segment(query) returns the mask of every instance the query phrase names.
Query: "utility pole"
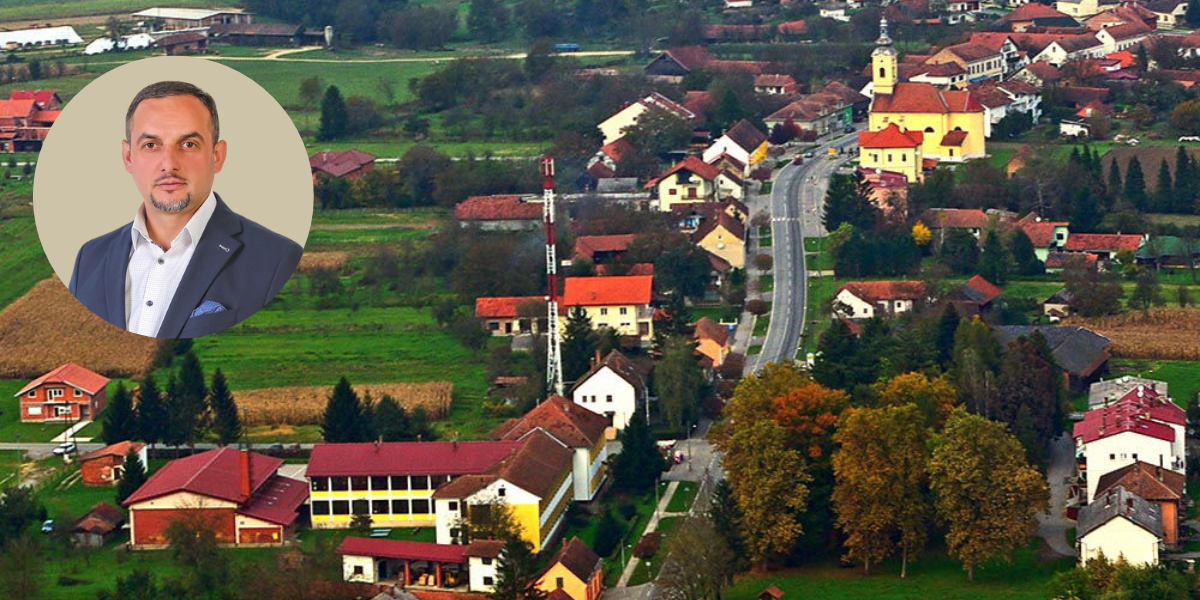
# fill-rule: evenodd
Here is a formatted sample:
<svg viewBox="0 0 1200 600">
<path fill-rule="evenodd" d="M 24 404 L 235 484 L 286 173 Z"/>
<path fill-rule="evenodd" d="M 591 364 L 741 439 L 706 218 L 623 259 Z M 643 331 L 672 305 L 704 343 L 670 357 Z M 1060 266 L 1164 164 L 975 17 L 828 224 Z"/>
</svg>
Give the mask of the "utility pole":
<svg viewBox="0 0 1200 600">
<path fill-rule="evenodd" d="M 543 181 L 543 217 L 545 229 L 545 240 L 548 318 L 547 345 L 547 366 L 546 370 L 547 386 L 557 395 L 563 395 L 563 381 L 561 357 L 561 335 L 559 322 L 555 218 L 554 175 L 554 160 L 551 156 L 545 155 L 538 161 Z"/>
</svg>

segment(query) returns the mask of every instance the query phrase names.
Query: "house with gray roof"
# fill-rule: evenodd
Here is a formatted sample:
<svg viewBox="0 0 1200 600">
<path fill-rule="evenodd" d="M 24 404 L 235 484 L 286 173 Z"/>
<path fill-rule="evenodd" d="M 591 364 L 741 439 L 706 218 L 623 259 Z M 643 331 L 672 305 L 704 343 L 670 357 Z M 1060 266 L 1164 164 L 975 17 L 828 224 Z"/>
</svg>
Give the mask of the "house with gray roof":
<svg viewBox="0 0 1200 600">
<path fill-rule="evenodd" d="M 1110 488 L 1079 511 L 1076 526 L 1080 560 L 1082 565 L 1102 555 L 1113 562 L 1121 557 L 1134 566 L 1158 564 L 1160 547 L 1164 536 L 1161 509 L 1157 504 L 1148 501 L 1118 485 Z"/>
<path fill-rule="evenodd" d="M 1081 326 L 998 326 L 993 329 L 997 339 L 1003 347 L 1021 337 L 1028 337 L 1036 331 L 1041 333 L 1046 340 L 1055 361 L 1065 372 L 1068 377 L 1069 387 L 1074 390 L 1079 390 L 1103 373 L 1107 366 L 1107 361 L 1111 354 L 1111 341 L 1106 337 Z"/>
</svg>

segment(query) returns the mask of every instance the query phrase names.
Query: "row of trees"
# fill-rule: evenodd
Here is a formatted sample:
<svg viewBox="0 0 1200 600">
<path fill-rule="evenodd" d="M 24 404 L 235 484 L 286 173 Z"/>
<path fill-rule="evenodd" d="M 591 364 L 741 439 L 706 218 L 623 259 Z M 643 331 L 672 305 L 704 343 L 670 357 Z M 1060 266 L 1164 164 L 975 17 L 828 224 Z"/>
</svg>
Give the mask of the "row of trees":
<svg viewBox="0 0 1200 600">
<path fill-rule="evenodd" d="M 1049 494 L 1040 473 L 1028 462 L 1020 442 L 1002 424 L 969 413 L 959 405 L 954 389 L 945 382 L 911 372 L 877 384 L 871 401 L 854 400 L 845 392 L 821 385 L 793 366 L 774 364 L 742 381 L 726 409 L 729 418 L 717 429 L 717 445 L 724 453 L 730 488 L 715 495 L 713 522 L 729 547 L 744 553 L 748 562 L 764 565 L 783 560 L 807 548 L 828 548 L 837 526 L 848 557 L 869 567 L 898 549 L 903 556 L 902 572 L 939 528 L 951 554 L 959 559 L 972 579 L 976 567 L 988 561 L 1005 558 L 1024 543 L 1036 526 L 1034 514 L 1043 510 Z"/>
<path fill-rule="evenodd" d="M 321 431 L 324 442 L 339 443 L 379 441 L 426 441 L 438 439 L 432 426 L 427 411 L 419 406 L 409 411 L 392 397 L 386 394 L 376 403 L 370 397 L 360 398 L 345 377 L 341 377 L 333 389 L 322 416 Z"/>
</svg>

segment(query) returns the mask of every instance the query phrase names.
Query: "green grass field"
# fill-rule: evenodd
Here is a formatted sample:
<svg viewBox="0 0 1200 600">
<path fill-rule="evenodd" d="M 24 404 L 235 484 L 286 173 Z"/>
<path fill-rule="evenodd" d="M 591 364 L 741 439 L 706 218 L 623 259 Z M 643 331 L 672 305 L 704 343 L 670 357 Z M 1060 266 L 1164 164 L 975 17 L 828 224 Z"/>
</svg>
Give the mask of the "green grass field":
<svg viewBox="0 0 1200 600">
<path fill-rule="evenodd" d="M 0 450 L 0 490 L 13 485 L 17 484 L 18 469 L 23 462 L 23 451 L 15 450 Z"/>
<path fill-rule="evenodd" d="M 660 519 L 656 531 L 663 536 L 658 551 L 648 559 L 639 561 L 628 583 L 629 587 L 646 583 L 656 578 L 669 554 L 666 547 L 667 539 L 682 521 L 682 517 L 666 517 Z"/>
<path fill-rule="evenodd" d="M 67 428 L 66 424 L 50 424 L 24 423 L 20 422 L 19 407 L 19 399 L 13 395 L 30 382 L 26 380 L 0 379 L 0 441 L 9 442 L 47 442 Z"/>
<path fill-rule="evenodd" d="M 774 278 L 773 274 L 766 274 L 759 277 L 759 290 L 764 293 L 769 292 L 774 290 Z"/>
<path fill-rule="evenodd" d="M 770 318 L 769 314 L 756 317 L 753 332 L 753 336 L 765 336 L 769 327 Z"/>
<path fill-rule="evenodd" d="M 46 19 L 93 15 L 133 13 L 146 7 L 146 4 L 127 0 L 61 0 L 56 2 L 45 0 L 0 0 L 0 21 L 9 21 L 27 19 Z M 176 0 L 171 3 L 171 7 L 214 8 L 229 6 L 229 3 L 211 0 Z"/>
<path fill-rule="evenodd" d="M 0 271 L 3 275 L 4 285 L 0 287 L 0 309 L 7 306 L 30 289 L 38 282 L 52 275 L 53 271 L 43 251 L 33 217 L 15 217 L 7 219 L 0 219 L 0 239 L 5 240 L 0 246 Z"/>
<path fill-rule="evenodd" d="M 910 564 L 907 579 L 899 578 L 899 559 L 889 559 L 870 576 L 863 575 L 861 568 L 852 569 L 840 568 L 832 562 L 764 574 L 753 573 L 741 575 L 724 595 L 727 600 L 752 600 L 769 585 L 775 585 L 785 592 L 785 598 L 825 598 L 841 600 L 916 600 L 925 598 L 943 600 L 1045 600 L 1048 582 L 1055 573 L 1073 568 L 1072 559 L 1040 560 L 1031 546 L 1015 553 L 1013 564 L 987 565 L 976 570 L 976 581 L 969 582 L 959 563 L 946 557 L 943 552 L 933 552 Z"/>
<path fill-rule="evenodd" d="M 685 481 L 679 483 L 667 507 L 667 512 L 675 513 L 680 512 L 685 512 L 689 510 L 695 498 L 697 490 L 697 486 L 696 482 Z"/>
<path fill-rule="evenodd" d="M 622 543 L 626 546 L 625 559 L 628 560 L 632 555 L 632 548 L 639 541 L 654 510 L 655 494 L 651 491 L 639 496 L 624 497 L 620 496 L 610 496 L 604 500 L 606 507 L 614 507 L 624 500 L 631 501 L 638 511 L 628 524 Z M 563 539 L 578 537 L 589 547 L 593 547 L 596 530 L 601 517 L 597 515 L 593 517 L 589 517 L 571 525 L 564 531 Z M 613 551 L 611 556 L 603 557 L 603 567 L 605 575 L 605 585 L 610 587 L 616 583 L 623 567 L 621 560 L 621 553 L 619 547 Z M 659 493 L 664 492 L 669 482 L 659 482 Z"/>
<path fill-rule="evenodd" d="M 806 303 L 805 326 L 801 341 L 802 356 L 815 351 L 821 335 L 827 330 L 830 324 L 830 303 L 837 290 L 845 281 L 831 277 L 810 277 L 808 281 Z"/>
<path fill-rule="evenodd" d="M 1109 373 L 1106 378 L 1118 377 L 1122 375 L 1135 375 L 1167 382 L 1170 396 L 1178 404 L 1186 408 L 1188 400 L 1200 392 L 1200 363 L 1192 361 L 1142 360 L 1135 359 L 1112 359 L 1109 365 Z"/>
</svg>

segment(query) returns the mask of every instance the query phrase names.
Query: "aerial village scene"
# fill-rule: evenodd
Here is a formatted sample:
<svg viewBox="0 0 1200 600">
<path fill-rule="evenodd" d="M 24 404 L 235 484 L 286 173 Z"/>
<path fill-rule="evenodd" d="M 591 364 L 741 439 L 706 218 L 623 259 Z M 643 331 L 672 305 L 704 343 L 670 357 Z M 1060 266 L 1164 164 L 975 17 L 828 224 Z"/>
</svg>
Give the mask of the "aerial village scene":
<svg viewBox="0 0 1200 600">
<path fill-rule="evenodd" d="M 1200 599 L 1200 432 L 1200 252 L 1200 0 L 178 0 L 165 6 L 118 0 L 0 0 L 0 600 L 611 600 Z M 290 117 L 312 167 L 311 225 L 297 269 L 260 311 L 217 334 L 166 339 L 117 328 L 85 307 L 48 261 L 34 213 L 39 155 L 59 116 L 88 84 L 125 64 L 178 55 L 221 64 L 260 85 Z"/>
</svg>

